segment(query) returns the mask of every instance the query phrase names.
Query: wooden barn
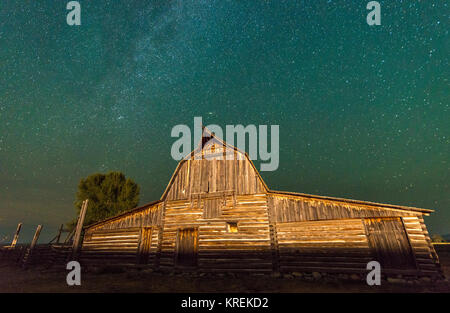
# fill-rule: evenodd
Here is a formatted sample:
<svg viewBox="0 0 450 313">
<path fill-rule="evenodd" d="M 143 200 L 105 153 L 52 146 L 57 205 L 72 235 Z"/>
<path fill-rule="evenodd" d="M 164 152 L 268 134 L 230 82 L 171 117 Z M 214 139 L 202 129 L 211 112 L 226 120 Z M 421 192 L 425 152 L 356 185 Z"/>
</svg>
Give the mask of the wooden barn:
<svg viewBox="0 0 450 313">
<path fill-rule="evenodd" d="M 80 259 L 83 264 L 145 264 L 159 270 L 186 270 L 204 272 L 248 272 L 253 273 L 296 272 L 346 273 L 366 274 L 368 261 L 376 260 L 380 262 L 383 274 L 440 277 L 441 273 L 438 258 L 430 239 L 422 216 L 431 214 L 432 210 L 378 203 L 271 190 L 266 185 L 247 154 L 224 142 L 205 129 L 201 144 L 189 155 L 179 163 L 160 200 L 145 205 L 89 226 L 85 228 Z"/>
</svg>

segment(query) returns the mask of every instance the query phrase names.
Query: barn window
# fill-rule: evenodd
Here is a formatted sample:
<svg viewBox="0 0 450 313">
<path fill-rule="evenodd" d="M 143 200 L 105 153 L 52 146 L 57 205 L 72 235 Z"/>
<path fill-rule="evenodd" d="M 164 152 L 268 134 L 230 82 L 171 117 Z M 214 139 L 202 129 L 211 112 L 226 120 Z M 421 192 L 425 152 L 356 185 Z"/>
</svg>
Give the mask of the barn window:
<svg viewBox="0 0 450 313">
<path fill-rule="evenodd" d="M 226 228 L 228 233 L 237 233 L 238 231 L 238 229 L 237 222 L 227 222 L 227 228 Z"/>
</svg>

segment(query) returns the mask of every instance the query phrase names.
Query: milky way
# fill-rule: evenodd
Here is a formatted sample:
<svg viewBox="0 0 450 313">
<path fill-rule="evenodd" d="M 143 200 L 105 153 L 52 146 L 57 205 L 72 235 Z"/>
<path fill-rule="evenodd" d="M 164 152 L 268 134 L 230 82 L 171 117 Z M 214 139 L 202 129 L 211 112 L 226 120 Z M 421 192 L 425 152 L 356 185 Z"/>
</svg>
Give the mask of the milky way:
<svg viewBox="0 0 450 313">
<path fill-rule="evenodd" d="M 296 0 L 280 1 L 79 1 L 82 8 L 82 26 L 69 27 L 66 23 L 66 1 L 4 1 L 0 2 L 0 239 L 13 233 L 18 221 L 24 222 L 24 241 L 30 240 L 36 224 L 44 223 L 43 242 L 54 234 L 59 226 L 75 216 L 73 205 L 78 179 L 99 171 L 120 170 L 141 185 L 141 204 L 159 198 L 177 164 L 170 156 L 172 126 L 179 124 L 193 125 L 193 116 L 202 116 L 206 124 L 280 125 L 280 166 L 277 171 L 261 173 L 269 187 L 275 189 L 429 208 L 437 211 L 425 220 L 433 233 L 450 233 L 449 146 L 449 14 L 448 1 L 381 1 L 382 25 L 369 27 L 366 22 L 366 1 Z"/>
</svg>

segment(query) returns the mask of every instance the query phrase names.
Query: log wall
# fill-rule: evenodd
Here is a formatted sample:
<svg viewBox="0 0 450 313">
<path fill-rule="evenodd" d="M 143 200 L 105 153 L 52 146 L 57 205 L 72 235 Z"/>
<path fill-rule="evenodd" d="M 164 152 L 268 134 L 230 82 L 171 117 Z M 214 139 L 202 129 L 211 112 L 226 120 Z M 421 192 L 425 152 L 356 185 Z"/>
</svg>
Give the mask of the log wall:
<svg viewBox="0 0 450 313">
<path fill-rule="evenodd" d="M 272 259 L 268 217 L 267 212 L 267 200 L 265 194 L 256 194 L 249 196 L 225 196 L 221 198 L 216 198 L 214 202 L 206 196 L 189 201 L 184 200 L 168 201 L 166 205 L 164 227 L 161 247 L 160 268 L 175 268 L 176 237 L 178 229 L 194 227 L 198 229 L 198 270 L 203 271 L 245 271 L 270 272 L 272 268 Z M 214 217 L 204 217 L 204 202 L 220 203 L 221 215 Z M 227 222 L 237 222 L 238 229 L 236 233 L 227 232 Z"/>
<path fill-rule="evenodd" d="M 408 237 L 416 260 L 417 266 L 421 273 L 425 274 L 434 275 L 439 275 L 440 271 L 439 262 L 437 255 L 432 245 L 427 231 L 425 226 L 423 222 L 423 217 L 413 216 L 415 217 L 403 217 L 403 220 Z"/>
<path fill-rule="evenodd" d="M 295 222 L 277 223 L 276 226 L 279 254 L 279 268 L 281 272 L 288 272 L 295 271 L 302 272 L 306 271 L 313 272 L 341 272 L 345 273 L 352 272 L 366 272 L 366 264 L 373 259 L 372 252 L 369 246 L 364 227 L 361 219 L 347 219 L 341 220 Z"/>
<path fill-rule="evenodd" d="M 85 234 L 82 247 L 80 260 L 83 265 L 95 265 L 99 264 L 103 265 L 120 264 L 134 264 L 137 262 L 139 243 L 140 242 L 141 228 L 133 227 L 135 228 L 130 228 L 107 230 L 97 230 L 89 232 Z"/>
</svg>

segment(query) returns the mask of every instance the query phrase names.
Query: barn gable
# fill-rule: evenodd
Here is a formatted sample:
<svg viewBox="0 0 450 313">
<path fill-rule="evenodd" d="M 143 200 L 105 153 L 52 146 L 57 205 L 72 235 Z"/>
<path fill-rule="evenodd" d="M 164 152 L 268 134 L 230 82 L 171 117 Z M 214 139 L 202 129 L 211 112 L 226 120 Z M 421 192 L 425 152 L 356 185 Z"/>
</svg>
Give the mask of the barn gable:
<svg viewBox="0 0 450 313">
<path fill-rule="evenodd" d="M 247 154 L 228 144 L 204 128 L 202 139 L 197 148 L 182 160 L 178 165 L 166 189 L 160 200 L 174 200 L 191 199 L 201 195 L 204 197 L 211 197 L 230 194 L 240 195 L 249 194 L 255 194 L 267 192 L 268 189 L 254 165 Z"/>
</svg>

